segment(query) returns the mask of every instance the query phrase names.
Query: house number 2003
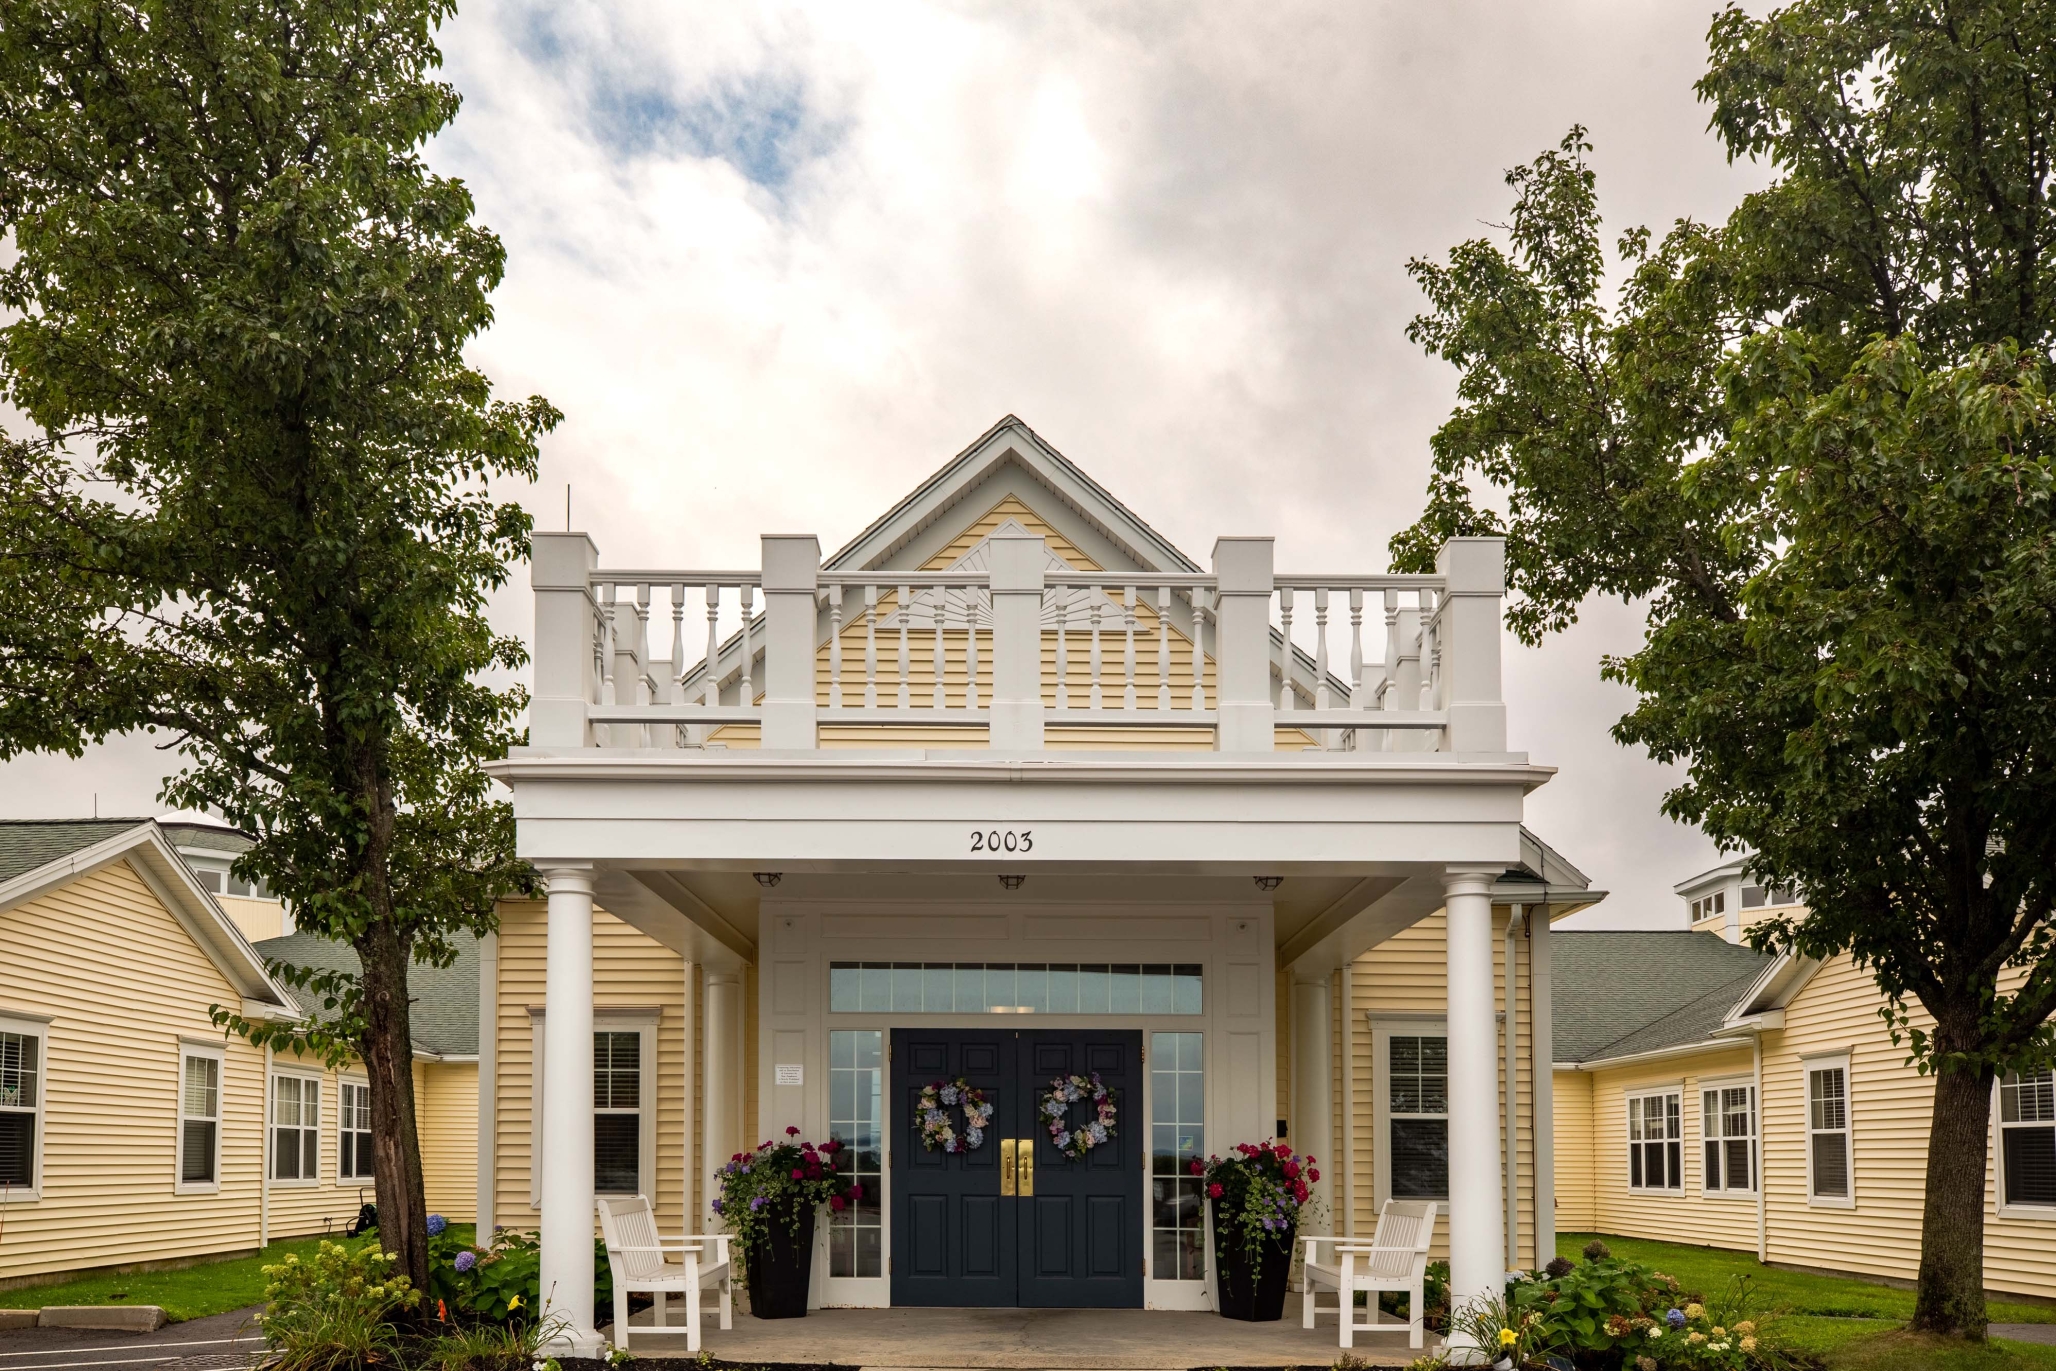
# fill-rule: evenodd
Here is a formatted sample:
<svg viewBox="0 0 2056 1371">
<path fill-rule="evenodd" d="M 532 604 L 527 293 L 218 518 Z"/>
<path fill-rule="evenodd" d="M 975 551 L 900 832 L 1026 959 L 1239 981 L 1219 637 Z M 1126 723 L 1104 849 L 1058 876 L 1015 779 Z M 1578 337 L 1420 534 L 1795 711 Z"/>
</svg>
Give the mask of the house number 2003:
<svg viewBox="0 0 2056 1371">
<path fill-rule="evenodd" d="M 970 852 L 1028 852 L 1033 850 L 1032 830 L 972 830 Z"/>
</svg>

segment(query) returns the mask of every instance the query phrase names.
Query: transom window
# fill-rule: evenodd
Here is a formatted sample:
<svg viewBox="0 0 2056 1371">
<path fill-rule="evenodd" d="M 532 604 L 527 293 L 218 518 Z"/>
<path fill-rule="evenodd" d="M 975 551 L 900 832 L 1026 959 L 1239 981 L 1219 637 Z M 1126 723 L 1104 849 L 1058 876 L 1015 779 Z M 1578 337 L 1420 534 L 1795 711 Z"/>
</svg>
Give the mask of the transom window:
<svg viewBox="0 0 2056 1371">
<path fill-rule="evenodd" d="M 995 1013 L 1095 1013 L 1169 1015 L 1197 1015 L 1203 1012 L 1203 971 L 1199 965 L 1145 964 L 1046 964 L 835 962 L 830 966 L 830 1009 L 834 1012 Z"/>
<path fill-rule="evenodd" d="M 1851 1199 L 1851 1159 L 1847 1063 L 1813 1065 L 1807 1069 L 1809 1189 L 1812 1198 L 1833 1202 Z"/>
<path fill-rule="evenodd" d="M 319 1078 L 276 1074 L 272 1080 L 272 1179 L 313 1181 L 318 1179 L 318 1148 L 321 1102 L 321 1082 Z"/>
<path fill-rule="evenodd" d="M 1151 1200 L 1153 1248 L 1151 1275 L 1156 1280 L 1205 1280 L 1203 1182 L 1189 1174 L 1189 1162 L 1205 1157 L 1203 1034 L 1162 1032 L 1152 1034 L 1149 1059 L 1151 1096 Z"/>
<path fill-rule="evenodd" d="M 1725 912 L 1725 892 L 1720 892 L 1691 902 L 1691 917 L 1694 922 Z"/>
<path fill-rule="evenodd" d="M 594 1032 L 594 1134 L 595 1190 L 602 1193 L 635 1194 L 641 1190 L 641 1033 L 635 1030 Z"/>
<path fill-rule="evenodd" d="M 1392 1034 L 1387 1040 L 1387 1119 L 1391 1199 L 1447 1199 L 1449 1195 L 1448 1146 L 1448 1075 L 1446 1035 Z"/>
<path fill-rule="evenodd" d="M 1640 1190 L 1673 1191 L 1682 1190 L 1681 1094 L 1677 1090 L 1628 1096 L 1629 1187 Z"/>
<path fill-rule="evenodd" d="M 831 1214 L 829 1240 L 830 1275 L 836 1277 L 880 1277 L 884 1273 L 882 1201 L 882 1031 L 875 1030 L 835 1030 L 830 1032 L 830 1136 L 845 1145 L 835 1158 L 836 1169 L 847 1181 L 862 1185 L 863 1193 L 852 1205 Z"/>
<path fill-rule="evenodd" d="M 1755 1091 L 1752 1084 L 1708 1086 L 1702 1089 L 1702 1134 L 1704 1161 L 1703 1187 L 1708 1193 L 1754 1192 L 1756 1129 Z"/>
<path fill-rule="evenodd" d="M 179 1180 L 182 1185 L 208 1186 L 217 1182 L 222 1060 L 211 1053 L 189 1051 L 182 1054 L 180 1101 Z"/>
<path fill-rule="evenodd" d="M 2009 1205 L 2056 1208 L 2056 1072 L 2046 1069 L 2036 1073 L 2009 1073 L 2000 1083 L 2001 1164 L 2004 1202 Z"/>
<path fill-rule="evenodd" d="M 374 1174 L 370 1093 L 368 1083 L 343 1081 L 340 1090 L 339 1179 L 360 1180 L 372 1178 Z"/>
<path fill-rule="evenodd" d="M 15 1190 L 34 1191 L 37 1181 L 36 1157 L 41 1094 L 39 1087 L 41 1036 L 28 1032 L 0 1030 L 0 1186 Z"/>
</svg>

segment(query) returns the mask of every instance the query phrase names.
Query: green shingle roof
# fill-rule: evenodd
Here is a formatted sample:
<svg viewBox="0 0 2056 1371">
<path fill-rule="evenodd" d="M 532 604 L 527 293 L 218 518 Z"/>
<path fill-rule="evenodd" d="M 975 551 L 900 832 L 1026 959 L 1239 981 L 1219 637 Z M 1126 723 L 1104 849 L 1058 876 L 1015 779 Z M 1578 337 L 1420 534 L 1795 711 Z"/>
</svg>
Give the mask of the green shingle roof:
<svg viewBox="0 0 2056 1371">
<path fill-rule="evenodd" d="M 1705 932 L 1577 931 L 1559 930 L 1552 934 L 1554 1039 L 1553 1061 L 1565 1063 L 1595 1061 L 1705 1041 L 1772 958 Z"/>
<path fill-rule="evenodd" d="M 0 881 L 7 881 L 149 822 L 146 817 L 100 819 L 0 821 Z"/>
<path fill-rule="evenodd" d="M 416 1048 L 444 1055 L 476 1055 L 479 1045 L 479 985 L 480 967 L 477 939 L 461 936 L 457 941 L 457 958 L 449 968 L 435 968 L 416 963 L 409 967 L 409 985 L 413 998 L 410 1020 Z M 261 957 L 295 966 L 358 973 L 362 967 L 354 948 L 308 933 L 296 933 L 255 943 Z M 315 1014 L 321 1000 L 310 992 L 287 987 L 304 1013 Z"/>
</svg>

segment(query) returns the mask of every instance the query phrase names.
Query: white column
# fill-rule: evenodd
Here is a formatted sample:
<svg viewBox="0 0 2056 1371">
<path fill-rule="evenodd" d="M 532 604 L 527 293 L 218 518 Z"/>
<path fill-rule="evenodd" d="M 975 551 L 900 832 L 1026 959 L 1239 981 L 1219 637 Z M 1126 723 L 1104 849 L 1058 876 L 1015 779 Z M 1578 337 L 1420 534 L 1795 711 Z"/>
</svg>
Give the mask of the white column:
<svg viewBox="0 0 2056 1371">
<path fill-rule="evenodd" d="M 765 625 L 764 712 L 760 745 L 765 749 L 812 750 L 817 746 L 817 711 L 815 661 L 818 618 L 816 599 L 820 558 L 819 540 L 813 535 L 764 535 L 761 540 Z"/>
<path fill-rule="evenodd" d="M 479 939 L 479 1032 L 478 1051 L 477 1194 L 475 1214 L 475 1231 L 478 1243 L 489 1244 L 495 1228 L 497 1059 L 498 1000 L 497 991 L 497 933 L 487 933 Z"/>
<path fill-rule="evenodd" d="M 1505 1279 L 1500 1117 L 1492 925 L 1490 890 L 1496 871 L 1451 868 L 1445 876 L 1447 928 L 1447 993 L 1449 1184 L 1452 1199 L 1449 1227 L 1452 1304 L 1498 1296 Z"/>
<path fill-rule="evenodd" d="M 706 978 L 704 1150 L 703 1161 L 706 1177 L 705 1203 L 710 1214 L 713 1200 L 718 1198 L 718 1173 L 734 1153 L 745 1148 L 741 1138 L 742 1081 L 740 1076 L 742 988 L 740 975 L 731 971 L 708 971 Z"/>
<path fill-rule="evenodd" d="M 993 683 L 989 730 L 990 746 L 996 751 L 1039 751 L 1043 748 L 1044 724 L 1041 673 L 1042 608 L 1048 552 L 1042 537 L 1024 533 L 998 533 L 991 538 L 989 570 L 993 629 Z"/>
<path fill-rule="evenodd" d="M 1454 752 L 1502 752 L 1506 750 L 1507 728 L 1501 681 L 1501 613 L 1505 584 L 1504 539 L 1493 537 L 1450 539 L 1438 552 L 1438 571 L 1447 577 L 1447 603 L 1440 632 L 1448 716 L 1447 750 Z"/>
<path fill-rule="evenodd" d="M 589 579 L 597 564 L 597 551 L 585 533 L 536 533 L 531 536 L 531 582 L 535 597 L 533 688 L 529 714 L 530 744 L 539 747 L 582 747 L 592 744 L 591 728 L 586 719 L 586 707 L 597 699 L 594 654 L 595 615 Z"/>
<path fill-rule="evenodd" d="M 1216 541 L 1213 557 L 1217 585 L 1215 645 L 1218 713 L 1217 750 L 1268 753 L 1274 750 L 1274 712 L 1270 683 L 1270 606 L 1274 588 L 1273 539 L 1266 537 L 1223 537 Z"/>
<path fill-rule="evenodd" d="M 1552 953 L 1550 939 L 1550 907 L 1546 904 L 1530 907 L 1528 924 L 1531 1066 L 1534 1128 L 1535 1266 L 1544 1266 L 1554 1257 L 1556 1244 L 1554 1165 Z"/>
<path fill-rule="evenodd" d="M 590 867 L 553 867 L 541 871 L 548 890 L 540 1226 L 540 1285 L 547 1317 L 563 1320 L 564 1329 L 551 1345 L 564 1355 L 594 1356 L 600 1344 L 593 1325 L 595 1199 L 593 1137 L 593 986 L 592 875 Z"/>
<path fill-rule="evenodd" d="M 1328 1208 L 1330 1216 L 1325 1231 L 1334 1232 L 1334 1197 L 1338 1158 L 1331 1154 L 1330 1141 L 1333 1135 L 1332 1086 L 1332 1032 L 1331 1003 L 1325 971 L 1303 980 L 1296 972 L 1293 987 L 1293 1038 L 1291 1143 L 1298 1152 L 1327 1157 L 1314 1168 L 1323 1171 L 1323 1180 L 1313 1187 L 1317 1198 Z"/>
<path fill-rule="evenodd" d="M 703 1159 L 696 1123 L 698 1113 L 695 1074 L 695 1046 L 698 1006 L 696 964 L 686 959 L 682 964 L 682 997 L 683 1059 L 684 1064 L 681 1174 L 684 1193 L 681 1198 L 681 1229 L 687 1233 L 702 1232 L 695 1195 L 698 1171 Z"/>
</svg>

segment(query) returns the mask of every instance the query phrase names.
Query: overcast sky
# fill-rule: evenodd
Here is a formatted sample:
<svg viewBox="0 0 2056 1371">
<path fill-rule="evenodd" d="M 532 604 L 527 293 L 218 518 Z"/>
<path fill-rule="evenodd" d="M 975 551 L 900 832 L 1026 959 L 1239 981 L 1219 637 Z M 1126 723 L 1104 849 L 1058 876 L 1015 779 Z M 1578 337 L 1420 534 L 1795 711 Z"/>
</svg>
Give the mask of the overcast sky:
<svg viewBox="0 0 2056 1371">
<path fill-rule="evenodd" d="M 1711 6 L 1640 1 L 966 6 L 874 3 L 792 6 L 550 1 L 470 4 L 444 34 L 448 75 L 466 95 L 463 113 L 430 152 L 437 169 L 466 178 L 510 254 L 494 325 L 474 353 L 504 395 L 545 394 L 567 414 L 526 497 L 542 528 L 563 528 L 565 485 L 605 564 L 753 566 L 759 531 L 815 531 L 831 549 L 1010 411 L 1202 562 L 1219 533 L 1274 533 L 1281 570 L 1383 570 L 1386 539 L 1421 507 L 1430 434 L 1451 407 L 1455 373 L 1403 337 L 1420 301 L 1403 268 L 1506 219 L 1504 172 L 1587 124 L 1609 228 L 1722 216 L 1765 173 L 1727 164 L 1693 95 Z M 1606 733 L 1628 698 L 1596 677 L 1599 655 L 1635 646 L 1639 617 L 1601 604 L 1575 629 L 1530 652 L 1507 640 L 1513 744 L 1560 773 L 1529 801 L 1529 824 L 1613 895 L 1583 925 L 1680 926 L 1672 884 L 1717 860 L 1710 842 L 1658 813 L 1666 773 Z M 165 758 L 136 742 L 0 767 L 0 817 L 153 813 Z M 506 626 L 528 631 L 525 594 L 497 606 Z"/>
</svg>

